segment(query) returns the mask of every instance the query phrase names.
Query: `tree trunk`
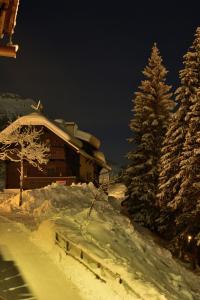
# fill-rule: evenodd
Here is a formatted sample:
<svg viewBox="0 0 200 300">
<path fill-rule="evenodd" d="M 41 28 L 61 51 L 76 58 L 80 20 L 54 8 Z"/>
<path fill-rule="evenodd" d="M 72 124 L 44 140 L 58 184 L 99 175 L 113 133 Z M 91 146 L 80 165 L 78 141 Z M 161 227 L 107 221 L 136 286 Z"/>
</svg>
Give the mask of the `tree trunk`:
<svg viewBox="0 0 200 300">
<path fill-rule="evenodd" d="M 22 204 L 22 199 L 23 185 L 24 172 L 23 163 L 23 158 L 20 162 L 20 191 L 19 202 L 19 206 L 23 205 Z"/>
</svg>

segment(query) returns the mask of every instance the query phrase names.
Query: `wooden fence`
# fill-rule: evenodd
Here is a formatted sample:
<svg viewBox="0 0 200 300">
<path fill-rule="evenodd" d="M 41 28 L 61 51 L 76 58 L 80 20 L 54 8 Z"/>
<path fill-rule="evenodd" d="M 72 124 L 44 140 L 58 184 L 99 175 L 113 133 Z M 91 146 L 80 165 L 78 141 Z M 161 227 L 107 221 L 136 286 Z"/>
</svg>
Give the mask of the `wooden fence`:
<svg viewBox="0 0 200 300">
<path fill-rule="evenodd" d="M 77 244 L 70 240 L 65 236 L 58 232 L 56 232 L 55 235 L 55 244 L 61 248 L 63 250 L 65 254 L 70 256 L 83 265 L 91 272 L 95 275 L 95 277 L 105 283 L 108 282 L 109 278 L 114 279 L 117 284 L 123 285 L 123 287 L 128 291 L 126 292 L 131 291 L 134 295 L 135 293 L 134 291 L 130 286 L 120 275 L 120 274 L 114 272 L 91 255 L 89 254 L 79 246 Z"/>
</svg>

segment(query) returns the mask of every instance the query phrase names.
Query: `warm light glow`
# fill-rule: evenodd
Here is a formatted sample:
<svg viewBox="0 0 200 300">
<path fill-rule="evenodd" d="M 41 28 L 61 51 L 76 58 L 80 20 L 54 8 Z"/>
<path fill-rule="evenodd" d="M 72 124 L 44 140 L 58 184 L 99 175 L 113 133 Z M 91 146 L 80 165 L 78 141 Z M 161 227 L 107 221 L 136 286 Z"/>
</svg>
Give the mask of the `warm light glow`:
<svg viewBox="0 0 200 300">
<path fill-rule="evenodd" d="M 190 235 L 188 235 L 188 241 L 189 243 L 192 239 L 192 236 Z"/>
</svg>

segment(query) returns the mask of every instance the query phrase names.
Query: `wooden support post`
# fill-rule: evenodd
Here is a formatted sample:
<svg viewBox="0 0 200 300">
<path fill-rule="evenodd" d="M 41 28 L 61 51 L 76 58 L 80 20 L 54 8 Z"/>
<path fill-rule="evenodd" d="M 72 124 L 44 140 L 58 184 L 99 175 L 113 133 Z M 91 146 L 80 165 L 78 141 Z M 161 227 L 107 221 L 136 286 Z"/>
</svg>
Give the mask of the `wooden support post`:
<svg viewBox="0 0 200 300">
<path fill-rule="evenodd" d="M 55 237 L 56 243 L 59 242 L 59 237 L 57 232 L 56 231 Z"/>
<path fill-rule="evenodd" d="M 70 249 L 69 245 L 70 247 L 70 244 L 68 240 L 66 243 L 66 250 L 69 251 Z"/>
</svg>

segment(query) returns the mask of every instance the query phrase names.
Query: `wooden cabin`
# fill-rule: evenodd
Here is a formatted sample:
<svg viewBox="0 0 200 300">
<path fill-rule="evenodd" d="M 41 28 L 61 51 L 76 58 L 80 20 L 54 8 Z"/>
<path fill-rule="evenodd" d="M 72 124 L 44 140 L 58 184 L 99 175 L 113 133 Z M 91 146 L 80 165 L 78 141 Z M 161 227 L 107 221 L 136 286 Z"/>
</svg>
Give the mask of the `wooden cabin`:
<svg viewBox="0 0 200 300">
<path fill-rule="evenodd" d="M 19 118 L 2 131 L 3 134 L 7 134 L 20 126 L 34 126 L 39 129 L 43 129 L 44 134 L 41 137 L 43 141 L 47 141 L 50 145 L 50 159 L 43 172 L 42 172 L 25 162 L 24 167 L 24 189 L 30 189 L 43 187 L 54 182 L 61 184 L 68 185 L 80 182 L 91 182 L 98 183 L 99 174 L 103 168 L 110 169 L 105 160 L 103 153 L 99 151 L 100 141 L 94 136 L 86 132 L 79 130 L 77 124 L 60 120 L 51 121 L 41 114 L 39 113 L 33 113 Z M 9 160 L 5 162 L 4 183 L 4 189 L 19 189 L 19 165 L 16 163 Z"/>
</svg>

